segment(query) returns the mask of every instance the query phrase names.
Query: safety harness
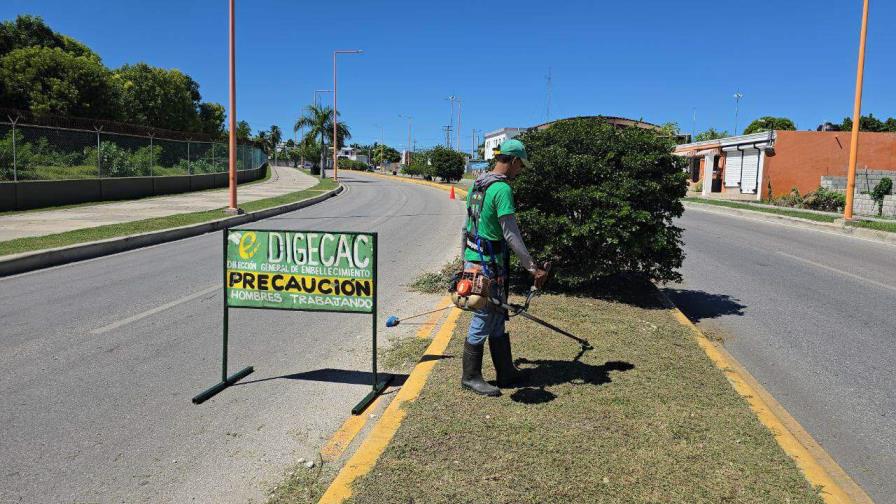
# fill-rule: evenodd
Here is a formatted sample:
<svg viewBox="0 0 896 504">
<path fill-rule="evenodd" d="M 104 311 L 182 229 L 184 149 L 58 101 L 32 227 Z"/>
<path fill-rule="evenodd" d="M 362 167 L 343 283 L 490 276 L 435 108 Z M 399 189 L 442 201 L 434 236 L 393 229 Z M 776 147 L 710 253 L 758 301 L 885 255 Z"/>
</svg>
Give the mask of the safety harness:
<svg viewBox="0 0 896 504">
<path fill-rule="evenodd" d="M 509 255 L 507 251 L 506 242 L 503 238 L 499 240 L 488 240 L 479 235 L 479 223 L 486 193 L 489 187 L 495 183 L 506 183 L 506 181 L 498 179 L 493 179 L 482 185 L 474 184 L 470 194 L 470 200 L 467 211 L 471 229 L 466 230 L 466 247 L 479 254 L 481 267 L 487 278 L 496 278 L 498 274 L 498 264 L 496 260 L 496 255 L 503 254 L 503 274 L 507 275 L 509 271 Z M 485 261 L 485 255 L 489 255 L 489 261 Z M 488 270 L 490 265 L 494 271 Z"/>
</svg>

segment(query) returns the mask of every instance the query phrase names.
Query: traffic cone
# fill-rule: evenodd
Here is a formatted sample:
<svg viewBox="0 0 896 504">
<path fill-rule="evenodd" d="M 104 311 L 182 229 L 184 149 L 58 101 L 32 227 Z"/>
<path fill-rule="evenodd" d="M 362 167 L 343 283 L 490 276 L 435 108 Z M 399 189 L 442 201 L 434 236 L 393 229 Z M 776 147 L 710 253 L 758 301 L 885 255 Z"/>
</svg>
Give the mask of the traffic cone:
<svg viewBox="0 0 896 504">
<path fill-rule="evenodd" d="M 450 186 L 450 188 L 449 199 L 454 200 L 456 199 L 455 194 L 455 190 L 454 186 Z"/>
</svg>

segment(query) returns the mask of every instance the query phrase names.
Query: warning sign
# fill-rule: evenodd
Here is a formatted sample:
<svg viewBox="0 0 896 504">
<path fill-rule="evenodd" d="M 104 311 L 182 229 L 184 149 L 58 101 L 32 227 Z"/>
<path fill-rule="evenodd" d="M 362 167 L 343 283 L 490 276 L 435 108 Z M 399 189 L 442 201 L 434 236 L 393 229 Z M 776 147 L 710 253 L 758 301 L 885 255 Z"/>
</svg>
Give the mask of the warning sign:
<svg viewBox="0 0 896 504">
<path fill-rule="evenodd" d="M 268 308 L 298 310 L 371 313 L 375 310 L 376 269 L 376 235 L 363 233 L 308 231 L 283 231 L 231 229 L 227 238 L 226 256 L 225 293 L 228 307 Z"/>
</svg>

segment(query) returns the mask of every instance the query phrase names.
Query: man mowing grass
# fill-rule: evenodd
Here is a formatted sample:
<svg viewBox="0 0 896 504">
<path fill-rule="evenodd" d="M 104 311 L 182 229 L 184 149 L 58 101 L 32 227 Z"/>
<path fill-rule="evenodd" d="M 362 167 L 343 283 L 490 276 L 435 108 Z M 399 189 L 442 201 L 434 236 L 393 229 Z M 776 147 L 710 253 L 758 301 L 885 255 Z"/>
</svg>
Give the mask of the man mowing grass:
<svg viewBox="0 0 896 504">
<path fill-rule="evenodd" d="M 500 145 L 494 170 L 478 176 L 467 196 L 467 221 L 462 231 L 462 256 L 464 260 L 464 271 L 462 278 L 479 279 L 489 297 L 506 301 L 510 250 L 516 254 L 524 268 L 533 275 L 536 287 L 541 288 L 548 274 L 537 267 L 526 247 L 517 224 L 512 190 L 508 182 L 530 165 L 524 145 L 519 140 L 507 140 Z M 464 308 L 473 309 L 474 313 L 464 346 L 462 387 L 485 396 L 500 396 L 500 387 L 508 387 L 523 381 L 523 377 L 513 364 L 509 335 L 505 331 L 506 312 L 481 298 L 482 302 L 472 305 L 464 303 Z M 497 376 L 497 387 L 486 382 L 481 374 L 485 340 L 488 339 L 490 352 Z"/>
</svg>

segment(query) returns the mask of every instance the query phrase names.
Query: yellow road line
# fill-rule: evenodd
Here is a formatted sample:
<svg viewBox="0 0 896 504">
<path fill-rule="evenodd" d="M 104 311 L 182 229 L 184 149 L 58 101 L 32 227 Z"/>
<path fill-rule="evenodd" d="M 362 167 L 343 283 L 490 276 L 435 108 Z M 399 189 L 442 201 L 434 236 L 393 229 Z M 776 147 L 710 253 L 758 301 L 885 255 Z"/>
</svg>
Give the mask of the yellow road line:
<svg viewBox="0 0 896 504">
<path fill-rule="evenodd" d="M 332 461 L 338 459 L 366 424 L 370 416 L 367 414 L 351 415 L 335 433 L 331 437 L 321 450 L 320 454 L 323 461 Z M 368 406 L 367 411 L 374 411 L 379 403 L 382 396 L 377 396 L 375 400 Z"/>
<path fill-rule="evenodd" d="M 369 472 L 394 436 L 406 414 L 404 404 L 414 401 L 419 395 L 438 359 L 421 360 L 414 369 L 369 435 L 341 470 L 320 500 L 318 504 L 329 504 L 340 503 L 352 495 L 351 485 L 358 479 Z M 455 307 L 450 313 L 427 349 L 425 355 L 437 356 L 443 353 L 449 342 L 461 311 Z"/>
<path fill-rule="evenodd" d="M 400 181 L 422 185 L 426 185 L 444 190 L 449 192 L 451 185 L 440 183 L 418 179 L 381 174 L 369 172 L 357 172 L 369 176 L 373 176 L 390 180 Z M 466 197 L 467 191 L 463 189 L 455 187 L 455 192 L 458 197 L 462 199 Z"/>
<path fill-rule="evenodd" d="M 661 297 L 676 319 L 691 330 L 697 342 L 717 368 L 721 370 L 736 391 L 746 400 L 759 421 L 771 431 L 779 445 L 789 457 L 793 459 L 808 481 L 815 487 L 821 487 L 821 496 L 827 504 L 874 503 L 861 488 L 805 430 L 743 366 L 720 345 L 707 338 L 698 327 L 679 310 L 665 294 L 661 292 Z"/>
<path fill-rule="evenodd" d="M 443 311 L 431 313 L 426 322 L 421 325 L 416 334 L 417 337 L 421 339 L 425 339 L 429 338 L 443 314 Z M 438 303 L 437 310 L 446 307 L 451 303 L 451 299 L 449 295 L 445 295 Z"/>
</svg>

